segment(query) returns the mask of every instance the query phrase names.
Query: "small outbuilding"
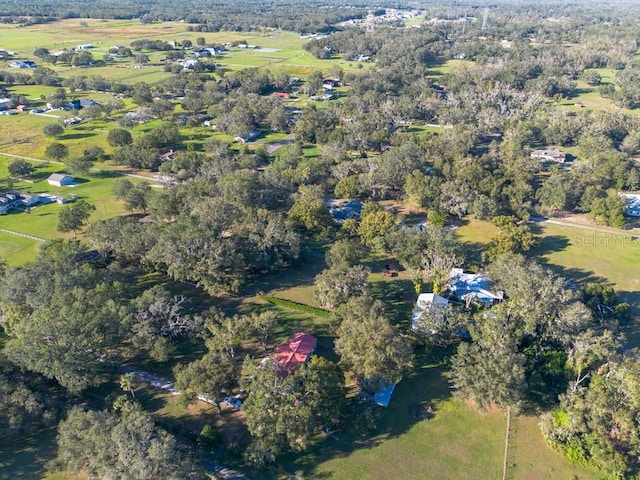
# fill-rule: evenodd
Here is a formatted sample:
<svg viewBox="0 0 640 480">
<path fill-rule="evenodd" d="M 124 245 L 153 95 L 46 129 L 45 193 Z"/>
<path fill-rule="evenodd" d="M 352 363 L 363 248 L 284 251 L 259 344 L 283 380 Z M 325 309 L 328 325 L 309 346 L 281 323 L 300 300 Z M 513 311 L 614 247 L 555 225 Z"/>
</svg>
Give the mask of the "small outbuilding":
<svg viewBox="0 0 640 480">
<path fill-rule="evenodd" d="M 250 130 L 250 131 L 241 135 L 237 136 L 234 138 L 234 142 L 243 144 L 254 141 L 255 140 L 259 137 L 261 133 L 260 130 L 254 129 L 255 130 Z"/>
<path fill-rule="evenodd" d="M 68 186 L 73 184 L 74 180 L 72 175 L 55 173 L 49 176 L 47 180 L 48 184 L 50 185 L 59 187 L 64 186 Z"/>
</svg>

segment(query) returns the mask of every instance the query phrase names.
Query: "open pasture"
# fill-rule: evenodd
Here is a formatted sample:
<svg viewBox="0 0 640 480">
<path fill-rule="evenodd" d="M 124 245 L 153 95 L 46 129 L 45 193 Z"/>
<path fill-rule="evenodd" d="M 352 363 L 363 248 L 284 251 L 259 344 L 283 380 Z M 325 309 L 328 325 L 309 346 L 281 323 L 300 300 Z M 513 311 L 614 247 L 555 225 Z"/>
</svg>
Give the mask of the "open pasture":
<svg viewBox="0 0 640 480">
<path fill-rule="evenodd" d="M 129 46 L 133 40 L 146 39 L 163 40 L 169 42 L 179 42 L 189 39 L 195 46 L 200 36 L 208 44 L 226 44 L 242 42 L 259 47 L 255 49 L 231 46 L 215 60 L 220 66 L 230 70 L 237 70 L 249 67 L 262 67 L 282 70 L 292 75 L 303 76 L 316 69 L 327 70 L 337 64 L 345 70 L 371 67 L 373 63 L 348 62 L 339 57 L 323 60 L 316 59 L 302 48 L 307 41 L 295 33 L 274 31 L 254 32 L 187 32 L 185 23 L 171 22 L 142 25 L 132 20 L 83 20 L 84 27 L 79 19 L 68 19 L 50 23 L 23 27 L 12 25 L 0 25 L 0 47 L 17 52 L 16 58 L 32 60 L 56 71 L 64 78 L 78 75 L 101 76 L 111 80 L 127 83 L 145 82 L 151 84 L 159 83 L 173 75 L 164 71 L 164 52 L 142 51 L 150 57 L 150 64 L 136 68 L 132 59 L 116 59 L 113 64 L 83 68 L 73 68 L 66 65 L 52 65 L 43 62 L 31 54 L 35 48 L 42 47 L 54 51 L 73 48 L 83 44 L 91 44 L 95 47 L 89 50 L 96 59 L 101 59 L 111 47 L 119 45 Z"/>
<path fill-rule="evenodd" d="M 53 164 L 35 164 L 36 170 L 26 179 L 34 182 L 10 182 L 6 180 L 6 167 L 13 159 L 0 155 L 0 178 L 5 178 L 0 184 L 0 191 L 14 189 L 32 194 L 45 194 L 67 196 L 72 194 L 93 204 L 96 208 L 91 217 L 90 222 L 108 218 L 125 213 L 123 203 L 115 199 L 111 193 L 115 180 L 121 175 L 111 172 L 95 171 L 77 178 L 76 186 L 58 187 L 49 185 L 46 180 L 51 173 L 64 172 L 64 166 Z M 11 211 L 6 215 L 0 216 L 0 227 L 17 232 L 35 236 L 44 239 L 50 239 L 73 236 L 69 234 L 62 234 L 56 231 L 59 212 L 63 206 L 55 203 L 34 207 L 30 213 Z M 4 257 L 9 253 L 0 248 L 0 256 Z M 18 247 L 7 244 L 7 249 L 15 249 Z M 134 182 L 139 180 L 132 178 Z"/>
</svg>

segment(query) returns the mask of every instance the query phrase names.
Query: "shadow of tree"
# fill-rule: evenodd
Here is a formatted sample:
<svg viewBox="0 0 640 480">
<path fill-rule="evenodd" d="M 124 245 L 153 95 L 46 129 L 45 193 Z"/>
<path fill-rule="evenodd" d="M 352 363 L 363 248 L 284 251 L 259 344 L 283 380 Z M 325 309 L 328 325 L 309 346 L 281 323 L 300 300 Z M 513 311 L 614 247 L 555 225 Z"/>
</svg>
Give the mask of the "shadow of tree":
<svg viewBox="0 0 640 480">
<path fill-rule="evenodd" d="M 539 237 L 541 236 L 536 237 L 536 245 L 530 250 L 529 255 L 538 258 L 550 253 L 562 251 L 566 249 L 570 244 L 569 238 L 562 235 L 550 235 L 552 236 Z M 533 227 L 531 231 L 534 231 Z"/>
<path fill-rule="evenodd" d="M 38 478 L 44 478 L 46 475 L 46 464 L 55 457 L 57 445 L 55 439 L 57 429 L 54 428 L 41 431 L 36 434 L 7 442 L 0 443 L 0 480 L 12 480 L 21 479 L 28 480 Z"/>
</svg>

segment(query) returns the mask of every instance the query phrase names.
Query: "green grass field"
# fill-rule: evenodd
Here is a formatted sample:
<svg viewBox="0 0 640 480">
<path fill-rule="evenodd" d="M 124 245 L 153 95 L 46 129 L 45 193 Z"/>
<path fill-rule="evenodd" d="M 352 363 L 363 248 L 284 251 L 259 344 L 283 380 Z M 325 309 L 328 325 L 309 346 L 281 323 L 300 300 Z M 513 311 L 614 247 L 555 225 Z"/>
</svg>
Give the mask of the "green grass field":
<svg viewBox="0 0 640 480">
<path fill-rule="evenodd" d="M 80 199 L 84 199 L 96 207 L 90 218 L 89 223 L 126 213 L 122 202 L 116 199 L 111 195 L 113 184 L 120 174 L 112 172 L 92 172 L 76 179 L 78 184 L 72 187 L 56 187 L 48 185 L 46 179 L 51 173 L 64 171 L 64 167 L 56 164 L 34 164 L 36 170 L 26 179 L 34 182 L 9 182 L 7 168 L 12 159 L 0 155 L 0 180 L 0 192 L 14 189 L 33 194 L 48 194 L 64 196 L 75 195 Z M 72 237 L 74 234 L 63 234 L 57 231 L 58 215 L 63 206 L 55 203 L 33 207 L 30 213 L 11 211 L 7 214 L 0 216 L 0 227 L 9 230 L 45 239 L 66 238 Z M 6 260 L 10 266 L 21 265 L 35 258 L 39 242 L 18 236 L 0 232 L 0 257 Z M 133 182 L 141 181 L 132 177 Z"/>
<path fill-rule="evenodd" d="M 426 478 L 449 479 L 472 478 L 499 478 L 502 468 L 502 451 L 504 443 L 505 416 L 498 411 L 481 415 L 458 401 L 450 399 L 442 370 L 433 366 L 424 366 L 397 386 L 390 407 L 384 410 L 382 421 L 375 436 L 359 443 L 352 438 L 326 439 L 321 447 L 296 459 L 288 471 L 302 470 L 312 478 L 329 478 L 339 480 L 402 478 Z M 429 421 L 413 418 L 411 412 L 411 404 L 432 405 L 435 413 L 433 418 Z"/>
<path fill-rule="evenodd" d="M 68 19 L 46 24 L 21 27 L 13 25 L 0 25 L 0 45 L 9 50 L 17 52 L 16 58 L 33 60 L 40 64 L 41 60 L 31 54 L 36 47 L 44 47 L 52 51 L 71 49 L 80 44 L 92 43 L 95 48 L 90 50 L 96 59 L 101 59 L 113 45 L 129 46 L 132 41 L 145 38 L 163 40 L 167 42 L 189 40 L 195 45 L 197 37 L 203 37 L 208 44 L 220 44 L 244 41 L 261 49 L 246 49 L 233 47 L 215 60 L 227 69 L 235 70 L 251 67 L 262 67 L 284 71 L 293 75 L 304 76 L 316 69 L 327 71 L 337 64 L 346 70 L 372 67 L 375 63 L 348 62 L 339 57 L 325 60 L 316 59 L 301 47 L 309 40 L 300 38 L 298 34 L 287 32 L 267 32 L 263 33 L 223 32 L 209 33 L 187 32 L 185 25 L 177 22 L 140 25 L 135 21 L 109 20 L 88 20 L 86 27 L 81 26 L 79 19 Z M 72 68 L 67 65 L 43 65 L 56 71 L 64 78 L 78 75 L 99 76 L 127 83 L 146 82 L 150 84 L 156 84 L 173 75 L 163 71 L 164 52 L 144 52 L 150 56 L 150 64 L 135 69 L 133 59 L 117 59 L 114 64 L 100 67 Z"/>
<path fill-rule="evenodd" d="M 32 261 L 35 257 L 41 244 L 41 242 L 18 236 L 2 232 L 0 232 L 0 258 L 6 261 L 9 266 L 20 266 Z"/>
<path fill-rule="evenodd" d="M 381 423 L 374 437 L 359 442 L 347 436 L 339 439 L 326 439 L 307 454 L 290 460 L 286 467 L 289 472 L 301 470 L 311 478 L 323 478 L 339 480 L 405 478 L 459 479 L 463 478 L 486 479 L 501 478 L 507 415 L 500 411 L 493 411 L 482 414 L 449 395 L 443 369 L 429 364 L 422 366 L 397 386 L 389 409 L 384 409 Z M 520 480 L 565 479 L 595 480 L 600 476 L 591 469 L 570 464 L 560 453 L 553 451 L 546 445 L 537 425 L 537 417 L 512 417 L 507 477 Z M 432 405 L 435 413 L 429 421 L 412 418 L 411 404 Z"/>
</svg>

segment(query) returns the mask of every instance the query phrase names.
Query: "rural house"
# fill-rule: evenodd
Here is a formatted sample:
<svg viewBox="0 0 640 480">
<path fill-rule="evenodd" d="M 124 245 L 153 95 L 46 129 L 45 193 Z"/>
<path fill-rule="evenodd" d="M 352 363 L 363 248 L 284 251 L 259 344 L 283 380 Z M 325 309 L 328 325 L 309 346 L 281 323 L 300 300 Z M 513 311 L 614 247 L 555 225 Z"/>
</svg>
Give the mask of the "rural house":
<svg viewBox="0 0 640 480">
<path fill-rule="evenodd" d="M 285 376 L 289 373 L 297 369 L 299 365 L 306 363 L 314 352 L 317 345 L 317 339 L 309 334 L 300 332 L 292 335 L 288 342 L 280 345 L 275 348 L 274 355 L 275 362 L 278 366 L 279 371 Z"/>
<path fill-rule="evenodd" d="M 626 200 L 626 206 L 625 215 L 633 217 L 640 217 L 640 195 L 636 194 L 623 194 Z"/>
<path fill-rule="evenodd" d="M 336 223 L 343 223 L 345 220 L 350 219 L 360 220 L 363 206 L 361 202 L 355 199 L 351 199 L 342 205 L 336 200 L 329 200 L 326 202 L 331 216 Z"/>
<path fill-rule="evenodd" d="M 235 142 L 244 144 L 252 141 L 256 139 L 257 139 L 260 134 L 259 130 L 254 129 L 244 134 L 235 137 L 234 140 Z"/>
<path fill-rule="evenodd" d="M 485 275 L 481 273 L 465 273 L 462 268 L 453 268 L 450 273 L 450 282 L 446 289 L 460 300 L 467 302 L 467 304 L 474 300 L 479 301 L 487 307 L 491 307 L 496 302 L 503 300 L 504 294 L 502 291 L 494 292 L 491 289 L 493 282 Z"/>
<path fill-rule="evenodd" d="M 549 161 L 559 163 L 564 163 L 567 161 L 565 153 L 556 149 L 552 149 L 550 150 L 533 150 L 530 155 L 532 159 L 533 158 L 539 159 L 545 161 Z"/>
<path fill-rule="evenodd" d="M 0 193 L 0 214 L 6 214 L 9 210 L 22 207 L 30 207 L 40 203 L 40 196 L 28 194 L 15 191 L 9 191 L 5 193 Z"/>
<path fill-rule="evenodd" d="M 13 61 L 9 62 L 9 67 L 14 68 L 23 69 L 32 68 L 36 68 L 37 66 L 35 62 L 31 61 L 21 61 L 15 60 L 17 61 Z"/>
</svg>

